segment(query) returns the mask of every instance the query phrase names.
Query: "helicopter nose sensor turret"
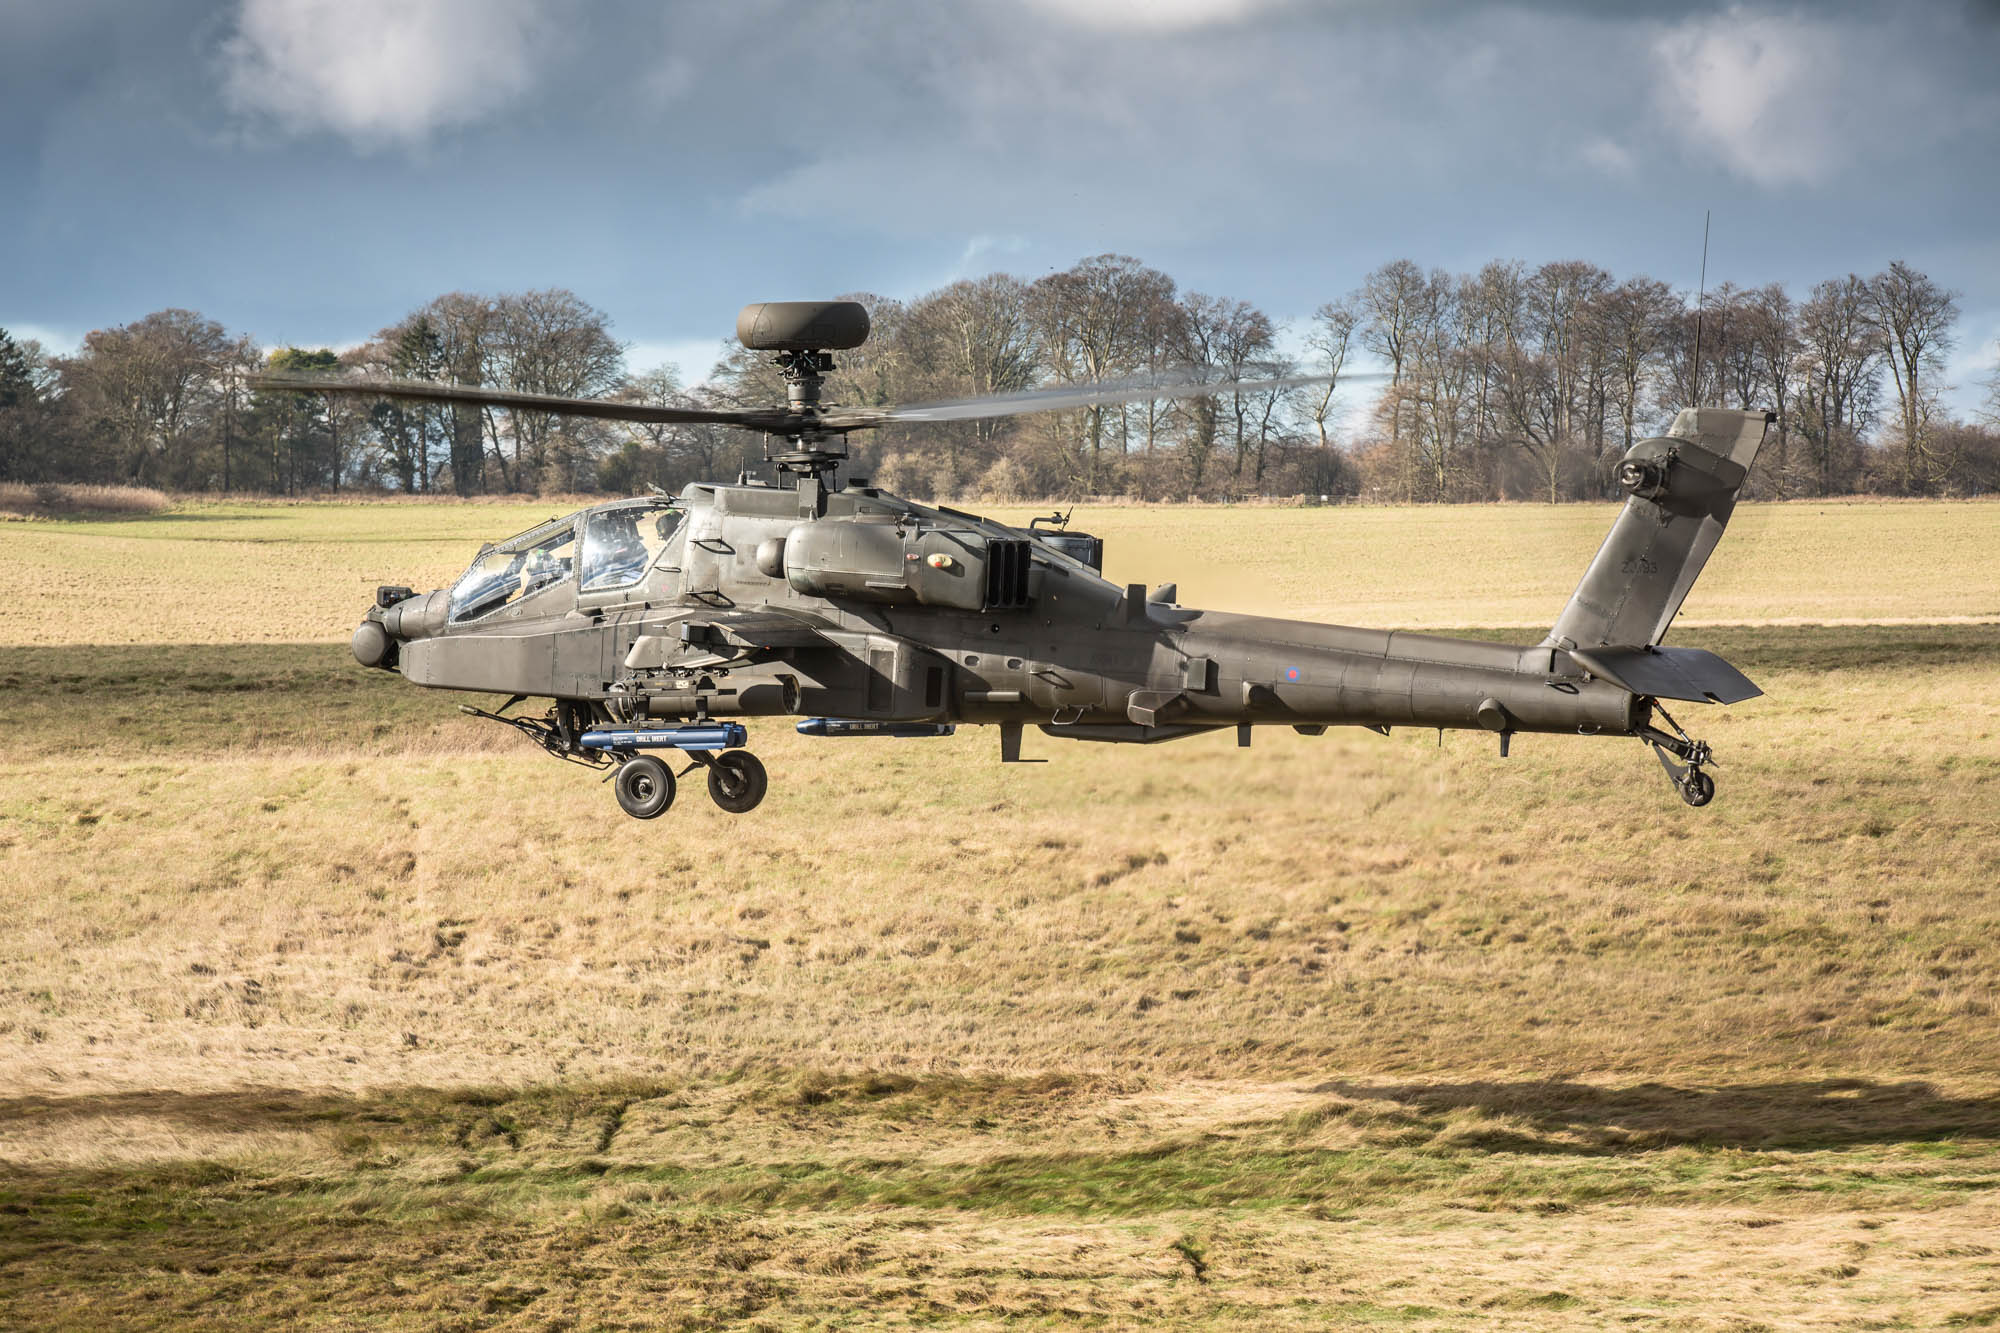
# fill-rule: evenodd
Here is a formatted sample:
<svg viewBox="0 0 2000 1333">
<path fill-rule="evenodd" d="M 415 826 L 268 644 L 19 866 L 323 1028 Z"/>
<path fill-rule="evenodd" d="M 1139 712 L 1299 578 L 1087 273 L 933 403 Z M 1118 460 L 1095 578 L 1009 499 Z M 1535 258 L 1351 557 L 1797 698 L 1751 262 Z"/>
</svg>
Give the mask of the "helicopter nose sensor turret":
<svg viewBox="0 0 2000 1333">
<path fill-rule="evenodd" d="M 354 657 L 359 664 L 366 667 L 382 667 L 388 663 L 392 644 L 389 636 L 377 620 L 370 618 L 361 622 L 354 632 L 351 641 L 351 649 Z"/>
<path fill-rule="evenodd" d="M 443 589 L 419 595 L 407 586 L 386 585 L 378 589 L 375 602 L 351 637 L 351 652 L 362 666 L 394 669 L 397 664 L 397 650 L 401 642 L 434 634 L 439 626 L 446 604 Z"/>
</svg>

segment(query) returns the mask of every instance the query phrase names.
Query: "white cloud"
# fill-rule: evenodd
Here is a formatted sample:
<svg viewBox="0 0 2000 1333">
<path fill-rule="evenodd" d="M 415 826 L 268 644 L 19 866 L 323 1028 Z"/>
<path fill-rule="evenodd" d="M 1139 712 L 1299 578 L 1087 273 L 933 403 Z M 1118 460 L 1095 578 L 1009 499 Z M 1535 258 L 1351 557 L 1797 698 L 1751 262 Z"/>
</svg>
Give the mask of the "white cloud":
<svg viewBox="0 0 2000 1333">
<path fill-rule="evenodd" d="M 1235 22 L 1270 7 L 1273 0 L 1023 0 L 1029 8 L 1072 24 L 1097 30 L 1171 32 Z"/>
<path fill-rule="evenodd" d="M 995 235 L 982 233 L 969 238 L 960 256 L 954 272 L 954 279 L 986 271 L 999 257 L 1021 254 L 1027 250 L 1029 243 L 1025 237 L 1018 235 Z"/>
<path fill-rule="evenodd" d="M 1794 14 L 1753 14 L 1734 9 L 1690 20 L 1660 36 L 1653 49 L 1664 77 L 1661 115 L 1697 145 L 1711 151 L 1734 173 L 1766 184 L 1817 184 L 1840 167 L 1838 121 L 1831 95 L 1850 96 L 1854 83 L 1845 75 L 1845 53 L 1834 26 Z"/>
<path fill-rule="evenodd" d="M 420 142 L 436 130 L 479 120 L 518 98 L 535 82 L 537 47 L 545 38 L 545 0 L 243 0 L 236 33 L 223 46 L 225 97 L 238 112 L 266 115 L 295 132 L 332 131 L 365 146 Z"/>
<path fill-rule="evenodd" d="M 1637 165 L 1634 155 L 1629 149 L 1607 137 L 1597 136 L 1584 141 L 1578 151 L 1581 158 L 1586 165 L 1603 174 L 1620 177 L 1631 177 L 1635 173 Z"/>
<path fill-rule="evenodd" d="M 70 356 L 76 353 L 82 345 L 82 335 L 69 331 L 32 323 L 15 323 L 6 327 L 9 334 L 18 343 L 33 341 L 39 344 L 44 352 L 50 355 Z"/>
<path fill-rule="evenodd" d="M 1961 416 L 1979 416 L 1999 408 L 1989 397 L 1994 385 L 2000 382 L 2000 310 L 1966 311 L 1960 321 L 1961 338 L 1958 346 L 1945 362 L 1944 379 L 1949 388 L 1946 398 L 1949 406 Z"/>
</svg>

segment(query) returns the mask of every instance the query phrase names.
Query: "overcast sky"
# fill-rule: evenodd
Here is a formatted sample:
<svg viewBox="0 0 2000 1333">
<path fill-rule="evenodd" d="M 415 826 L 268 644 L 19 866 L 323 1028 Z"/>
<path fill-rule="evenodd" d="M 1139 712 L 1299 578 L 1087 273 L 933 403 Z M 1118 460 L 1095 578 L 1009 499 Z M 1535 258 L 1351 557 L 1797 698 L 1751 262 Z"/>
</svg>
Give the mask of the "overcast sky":
<svg viewBox="0 0 2000 1333">
<path fill-rule="evenodd" d="M 998 268 L 1031 278 L 1105 250 L 1140 256 L 1192 289 L 1250 299 L 1280 319 L 1299 319 L 1393 257 L 1463 271 L 1493 258 L 1582 259 L 1694 288 L 1704 208 L 1715 212 L 1708 281 L 1810 283 L 1904 258 L 1962 294 L 1961 346 L 1950 367 L 1969 406 L 2000 342 L 2000 0 L 1790 5 L 1556 0 L 1510 5 L 1387 0 L 909 0 L 905 3 L 643 3 L 621 0 L 0 0 L 0 325 L 56 346 L 169 305 L 194 308 L 267 343 L 351 344 L 441 292 L 568 287 L 607 312 L 637 367 L 671 357 L 698 380 L 742 303 L 866 290 L 903 298 Z"/>
</svg>

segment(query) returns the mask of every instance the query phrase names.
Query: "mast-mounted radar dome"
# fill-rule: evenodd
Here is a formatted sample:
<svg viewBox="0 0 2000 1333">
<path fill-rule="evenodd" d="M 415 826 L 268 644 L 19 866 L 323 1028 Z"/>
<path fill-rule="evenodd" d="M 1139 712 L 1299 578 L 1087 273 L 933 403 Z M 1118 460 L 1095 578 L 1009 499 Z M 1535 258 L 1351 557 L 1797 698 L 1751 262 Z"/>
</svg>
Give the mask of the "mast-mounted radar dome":
<svg viewBox="0 0 2000 1333">
<path fill-rule="evenodd" d="M 860 346 L 868 337 L 870 325 L 867 309 L 855 301 L 755 303 L 745 306 L 737 317 L 736 332 L 739 341 L 750 350 L 784 352 L 848 350 Z"/>
</svg>

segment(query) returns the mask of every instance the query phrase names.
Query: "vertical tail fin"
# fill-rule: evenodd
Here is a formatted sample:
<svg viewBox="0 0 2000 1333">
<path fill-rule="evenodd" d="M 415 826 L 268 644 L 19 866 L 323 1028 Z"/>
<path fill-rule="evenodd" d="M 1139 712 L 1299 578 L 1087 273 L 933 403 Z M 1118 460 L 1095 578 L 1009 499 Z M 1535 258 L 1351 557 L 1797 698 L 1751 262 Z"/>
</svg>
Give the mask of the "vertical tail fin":
<svg viewBox="0 0 2000 1333">
<path fill-rule="evenodd" d="M 1679 412 L 1667 436 L 1636 442 L 1618 466 L 1618 481 L 1630 497 L 1545 642 L 1554 647 L 1585 650 L 1606 645 L 1652 645 L 1660 642 L 1723 532 L 1773 414 L 1692 407 Z"/>
</svg>

